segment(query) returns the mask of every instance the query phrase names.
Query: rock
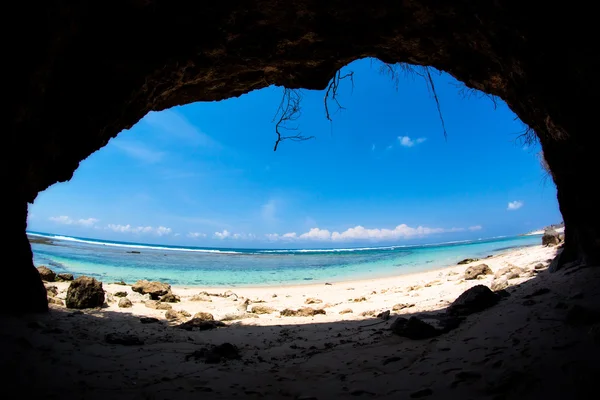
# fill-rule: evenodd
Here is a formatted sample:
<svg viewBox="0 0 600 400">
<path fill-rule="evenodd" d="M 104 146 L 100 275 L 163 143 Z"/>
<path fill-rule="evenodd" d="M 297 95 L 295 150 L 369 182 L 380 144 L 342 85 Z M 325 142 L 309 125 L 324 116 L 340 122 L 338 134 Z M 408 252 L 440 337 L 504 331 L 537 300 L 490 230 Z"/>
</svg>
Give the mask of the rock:
<svg viewBox="0 0 600 400">
<path fill-rule="evenodd" d="M 209 321 L 192 318 L 191 320 L 175 326 L 175 328 L 183 329 L 189 331 L 197 330 L 202 331 L 215 329 L 219 327 L 226 327 L 227 325 L 222 322 L 218 321 Z"/>
<path fill-rule="evenodd" d="M 190 301 L 199 301 L 208 302 L 212 302 L 212 298 L 211 300 L 210 297 L 206 295 L 199 294 L 197 295 L 193 295 L 190 299 Z"/>
<path fill-rule="evenodd" d="M 277 294 L 273 294 L 272 297 L 273 298 L 277 298 L 278 297 Z"/>
<path fill-rule="evenodd" d="M 52 282 L 54 282 L 56 278 L 56 273 L 47 267 L 45 266 L 41 266 L 37 268 L 37 269 L 40 276 L 43 281 Z"/>
<path fill-rule="evenodd" d="M 320 299 L 314 298 L 308 298 L 305 300 L 305 304 L 320 304 L 324 302 Z"/>
<path fill-rule="evenodd" d="M 138 280 L 132 287 L 132 291 L 142 294 L 149 294 L 152 300 L 158 300 L 160 296 L 164 296 L 171 291 L 171 285 L 164 283 L 155 281 L 151 282 L 146 280 Z"/>
<path fill-rule="evenodd" d="M 178 311 L 171 309 L 167 310 L 165 314 L 165 318 L 170 321 L 177 320 L 184 320 L 192 315 L 186 311 L 182 310 Z"/>
<path fill-rule="evenodd" d="M 281 316 L 291 316 L 306 317 L 310 317 L 321 314 L 326 316 L 326 314 L 325 310 L 321 309 L 315 309 L 308 307 L 304 307 L 297 310 L 287 309 L 285 309 L 280 312 Z"/>
<path fill-rule="evenodd" d="M 561 243 L 558 232 L 554 230 L 546 230 L 543 235 L 542 238 L 542 245 L 545 246 L 555 246 Z"/>
<path fill-rule="evenodd" d="M 390 318 L 390 310 L 387 310 L 382 312 L 377 315 L 377 318 L 379 318 L 385 321 L 389 320 Z"/>
<path fill-rule="evenodd" d="M 476 285 L 463 293 L 449 306 L 448 311 L 449 314 L 459 316 L 466 316 L 486 309 L 498 303 L 500 296 L 490 290 L 487 286 L 481 285 Z"/>
<path fill-rule="evenodd" d="M 112 294 L 116 297 L 125 297 L 129 294 L 127 292 L 123 291 L 119 291 Z"/>
<path fill-rule="evenodd" d="M 165 310 L 169 310 L 173 308 L 170 304 L 161 302 L 157 300 L 149 300 L 144 303 L 146 307 L 154 309 Z"/>
<path fill-rule="evenodd" d="M 55 286 L 46 286 L 46 291 L 48 296 L 51 297 L 56 297 L 58 294 L 58 288 Z"/>
<path fill-rule="evenodd" d="M 429 388 L 425 388 L 412 393 L 410 395 L 411 398 L 421 398 L 429 396 L 433 394 L 433 391 Z"/>
<path fill-rule="evenodd" d="M 497 292 L 505 289 L 509 286 L 508 279 L 505 277 L 501 277 L 503 278 L 496 279 L 491 283 L 490 288 L 492 291 Z"/>
<path fill-rule="evenodd" d="M 363 312 L 362 313 L 361 311 L 360 316 L 367 317 L 372 317 L 376 315 L 377 313 L 377 311 L 375 310 L 368 310 Z"/>
<path fill-rule="evenodd" d="M 127 286 L 127 283 L 122 280 L 121 281 L 113 282 L 113 284 L 125 286 Z"/>
<path fill-rule="evenodd" d="M 129 334 L 117 333 L 110 333 L 105 335 L 105 341 L 110 344 L 129 345 L 143 345 L 144 342 L 134 335 Z"/>
<path fill-rule="evenodd" d="M 107 304 L 114 303 L 115 301 L 115 297 L 110 293 L 105 293 L 105 300 Z"/>
<path fill-rule="evenodd" d="M 156 323 L 160 321 L 156 318 L 152 317 L 140 317 L 140 322 L 143 324 L 145 324 Z"/>
<path fill-rule="evenodd" d="M 118 306 L 120 308 L 130 308 L 134 305 L 133 304 L 128 298 L 124 297 L 119 299 Z"/>
<path fill-rule="evenodd" d="M 443 333 L 443 331 L 435 328 L 431 325 L 414 316 L 413 316 L 408 319 L 401 317 L 397 317 L 390 328 L 394 334 L 416 340 L 432 338 L 438 336 Z"/>
<path fill-rule="evenodd" d="M 534 266 L 534 270 L 541 270 L 546 268 L 545 264 L 539 263 Z"/>
<path fill-rule="evenodd" d="M 64 302 L 61 300 L 57 298 L 51 297 L 48 298 L 48 303 L 62 306 L 64 305 Z"/>
<path fill-rule="evenodd" d="M 341 314 L 346 314 L 353 313 L 353 310 L 349 308 L 342 310 L 338 313 Z"/>
<path fill-rule="evenodd" d="M 462 265 L 467 264 L 478 261 L 480 260 L 477 258 L 467 258 L 458 262 L 457 265 Z"/>
<path fill-rule="evenodd" d="M 275 312 L 276 311 L 274 308 L 262 305 L 257 305 L 259 306 L 254 306 L 251 308 L 251 312 L 257 314 L 270 314 Z"/>
<path fill-rule="evenodd" d="M 246 313 L 230 314 L 226 314 L 222 319 L 221 317 L 220 321 L 232 321 L 245 319 L 254 318 L 259 318 L 258 314 L 244 312 Z"/>
<path fill-rule="evenodd" d="M 207 312 L 199 312 L 195 314 L 194 313 L 193 319 L 195 319 L 203 321 L 210 321 L 214 320 L 214 316 L 211 314 Z"/>
<path fill-rule="evenodd" d="M 410 308 L 415 306 L 415 304 L 402 303 L 398 303 L 400 304 L 397 304 L 392 307 L 392 311 L 400 311 L 406 308 Z"/>
<path fill-rule="evenodd" d="M 180 302 L 180 297 L 176 295 L 174 295 L 171 291 L 160 298 L 161 303 L 162 302 L 169 303 L 175 303 Z"/>
<path fill-rule="evenodd" d="M 493 273 L 489 266 L 485 264 L 481 264 L 473 266 L 467 268 L 465 272 L 464 279 L 466 280 L 470 280 L 477 279 L 479 276 L 484 275 L 488 275 Z"/>
<path fill-rule="evenodd" d="M 75 279 L 74 278 L 73 274 L 69 273 L 60 273 L 56 275 L 56 281 L 59 282 L 71 281 Z"/>
<path fill-rule="evenodd" d="M 361 296 L 363 297 L 355 298 L 349 301 L 356 302 L 362 302 L 367 301 L 367 298 L 365 296 Z"/>
<path fill-rule="evenodd" d="M 227 291 L 223 293 L 222 297 L 227 298 L 233 297 L 237 299 L 239 296 L 230 290 L 227 290 Z"/>
<path fill-rule="evenodd" d="M 506 277 L 506 279 L 514 279 L 519 277 L 524 271 L 524 269 L 510 264 L 506 267 L 504 267 L 499 270 L 495 273 L 495 278 Z"/>
<path fill-rule="evenodd" d="M 81 276 L 71 282 L 68 289 L 66 299 L 66 304 L 67 308 L 79 309 L 100 307 L 104 304 L 105 294 L 102 285 L 102 283 L 93 278 L 85 276 Z"/>
<path fill-rule="evenodd" d="M 197 350 L 185 356 L 185 360 L 187 361 L 191 359 L 197 360 L 200 359 L 204 359 L 207 364 L 213 364 L 220 363 L 223 359 L 228 360 L 233 360 L 241 358 L 240 355 L 239 350 L 236 346 L 229 343 L 225 343 L 213 347 L 209 349 L 205 348 Z"/>
</svg>

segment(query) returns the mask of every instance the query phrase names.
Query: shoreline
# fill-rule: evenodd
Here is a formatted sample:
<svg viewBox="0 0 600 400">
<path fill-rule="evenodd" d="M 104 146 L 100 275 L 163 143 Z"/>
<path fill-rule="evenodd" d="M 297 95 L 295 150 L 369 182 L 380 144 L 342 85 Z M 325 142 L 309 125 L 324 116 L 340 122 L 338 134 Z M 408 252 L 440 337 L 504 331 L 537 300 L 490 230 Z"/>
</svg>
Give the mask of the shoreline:
<svg viewBox="0 0 600 400">
<path fill-rule="evenodd" d="M 213 319 L 242 325 L 269 326 L 285 323 L 300 324 L 372 318 L 382 312 L 430 312 L 447 306 L 462 293 L 473 286 L 482 284 L 493 288 L 500 285 L 504 288 L 522 284 L 547 268 L 549 261 L 557 252 L 556 248 L 537 245 L 509 250 L 497 255 L 466 264 L 435 268 L 431 270 L 387 277 L 336 282 L 278 286 L 248 287 L 171 286 L 171 291 L 180 301 L 172 303 L 164 303 L 159 310 L 155 301 L 150 301 L 150 296 L 133 292 L 132 286 L 103 282 L 107 302 L 103 308 L 83 311 L 92 314 L 110 312 L 125 313 L 140 317 L 154 317 L 172 324 L 183 323 L 197 313 L 209 313 Z M 70 282 L 45 283 L 47 287 L 55 286 L 57 293 L 55 297 L 62 305 L 49 304 L 51 308 L 64 309 L 64 303 Z M 476 279 L 465 279 L 465 271 L 470 267 L 485 264 L 491 269 L 488 274 L 480 276 Z M 318 311 L 320 315 L 296 316 L 284 316 L 283 310 L 298 310 L 307 307 Z M 118 305 L 123 295 L 130 301 L 129 307 L 123 308 Z M 506 276 L 507 271 L 514 267 L 518 268 L 518 273 Z M 262 311 L 254 312 L 262 307 Z"/>
</svg>

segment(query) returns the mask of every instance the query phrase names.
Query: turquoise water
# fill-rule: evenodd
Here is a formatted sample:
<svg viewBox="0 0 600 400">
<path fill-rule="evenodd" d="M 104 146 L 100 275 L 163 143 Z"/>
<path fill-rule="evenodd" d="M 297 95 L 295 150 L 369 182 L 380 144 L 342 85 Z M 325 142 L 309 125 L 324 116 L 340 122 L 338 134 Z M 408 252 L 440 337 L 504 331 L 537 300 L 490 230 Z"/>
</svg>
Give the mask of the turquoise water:
<svg viewBox="0 0 600 400">
<path fill-rule="evenodd" d="M 137 243 L 116 242 L 29 232 L 28 234 L 52 238 L 53 244 L 32 243 L 35 264 L 48 266 L 57 272 L 69 272 L 75 275 L 88 275 L 106 282 L 123 280 L 129 284 L 141 279 L 164 281 L 173 285 L 196 286 L 258 286 L 326 282 L 392 276 L 423 271 L 453 265 L 465 258 L 480 258 L 511 249 L 541 244 L 540 235 L 507 237 L 465 242 L 412 246 L 366 247 L 362 248 L 282 250 L 221 248 L 217 249 L 171 246 L 160 246 Z"/>
</svg>

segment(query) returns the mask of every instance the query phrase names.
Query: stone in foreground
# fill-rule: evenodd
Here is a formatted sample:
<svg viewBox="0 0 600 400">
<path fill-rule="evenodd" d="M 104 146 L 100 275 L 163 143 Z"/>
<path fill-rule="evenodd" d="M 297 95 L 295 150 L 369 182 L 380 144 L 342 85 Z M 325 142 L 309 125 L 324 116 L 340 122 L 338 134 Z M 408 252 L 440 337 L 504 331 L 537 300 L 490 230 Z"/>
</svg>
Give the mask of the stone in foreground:
<svg viewBox="0 0 600 400">
<path fill-rule="evenodd" d="M 448 309 L 449 314 L 457 316 L 466 316 L 486 309 L 498 303 L 501 297 L 486 286 L 482 285 L 476 285 L 463 293 L 452 303 Z"/>
<path fill-rule="evenodd" d="M 45 266 L 41 266 L 37 268 L 37 269 L 40 276 L 43 281 L 52 282 L 56 281 L 56 273 L 49 268 Z"/>
<path fill-rule="evenodd" d="M 465 280 L 470 280 L 477 279 L 479 276 L 484 275 L 488 275 L 493 273 L 489 266 L 486 264 L 478 264 L 480 265 L 472 266 L 466 269 L 464 277 Z"/>
<path fill-rule="evenodd" d="M 85 276 L 81 276 L 71 282 L 67 292 L 66 303 L 67 308 L 80 309 L 100 307 L 104 304 L 105 298 L 105 294 L 102 285 L 102 283 L 93 278 Z"/>
</svg>

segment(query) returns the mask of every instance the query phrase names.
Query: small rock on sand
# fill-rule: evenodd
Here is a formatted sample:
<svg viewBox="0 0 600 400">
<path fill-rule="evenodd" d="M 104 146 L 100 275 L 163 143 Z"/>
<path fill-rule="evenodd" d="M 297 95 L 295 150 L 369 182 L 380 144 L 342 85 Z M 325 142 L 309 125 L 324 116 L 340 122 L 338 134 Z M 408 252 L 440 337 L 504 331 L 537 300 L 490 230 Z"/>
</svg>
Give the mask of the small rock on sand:
<svg viewBox="0 0 600 400">
<path fill-rule="evenodd" d="M 161 282 L 154 281 L 152 282 L 145 280 L 138 280 L 132 287 L 132 291 L 142 294 L 149 294 L 152 300 L 158 300 L 160 296 L 164 296 L 171 291 L 171 285 Z"/>
<path fill-rule="evenodd" d="M 341 314 L 346 314 L 353 313 L 353 310 L 349 308 L 342 310 L 338 313 Z"/>
<path fill-rule="evenodd" d="M 285 309 L 280 312 L 281 316 L 292 317 L 290 316 L 306 317 L 310 317 L 321 314 L 326 316 L 326 314 L 325 310 L 321 309 L 315 309 L 308 307 L 304 307 L 297 310 L 287 309 Z"/>
<path fill-rule="evenodd" d="M 146 307 L 154 309 L 164 310 L 168 310 L 173 308 L 170 304 L 161 302 L 157 300 L 149 300 L 144 303 Z"/>
<path fill-rule="evenodd" d="M 480 276 L 485 275 L 489 275 L 493 273 L 489 266 L 486 264 L 481 264 L 473 266 L 467 268 L 465 272 L 464 279 L 467 280 L 471 280 L 476 279 Z"/>
<path fill-rule="evenodd" d="M 51 297 L 48 298 L 48 303 L 62 306 L 64 305 L 64 302 L 61 300 L 57 298 Z"/>
<path fill-rule="evenodd" d="M 203 321 L 209 321 L 214 320 L 214 316 L 210 313 L 206 312 L 199 312 L 195 314 L 194 313 L 193 319 L 197 319 Z"/>
<path fill-rule="evenodd" d="M 457 265 L 462 265 L 467 264 L 478 261 L 480 259 L 476 258 L 467 258 L 458 262 Z"/>
<path fill-rule="evenodd" d="M 321 299 L 313 298 L 308 298 L 305 300 L 305 304 L 321 304 L 323 301 Z"/>
<path fill-rule="evenodd" d="M 505 276 L 508 280 L 517 278 L 522 274 L 524 273 L 524 269 L 510 264 L 506 267 L 504 267 L 499 270 L 495 273 L 495 278 L 499 278 L 503 276 Z"/>
<path fill-rule="evenodd" d="M 129 294 L 127 292 L 123 291 L 118 291 L 113 294 L 116 297 L 125 297 Z"/>
<path fill-rule="evenodd" d="M 390 328 L 394 334 L 414 340 L 427 339 L 438 336 L 444 332 L 438 329 L 414 316 L 408 319 L 401 317 L 397 317 Z"/>
<path fill-rule="evenodd" d="M 75 279 L 74 278 L 73 274 L 69 273 L 60 273 L 56 275 L 56 281 L 61 282 L 71 281 Z"/>
<path fill-rule="evenodd" d="M 133 305 L 131 301 L 128 298 L 124 297 L 119 300 L 118 305 L 119 308 L 131 308 Z"/>
<path fill-rule="evenodd" d="M 270 314 L 275 312 L 276 310 L 273 308 L 268 306 L 262 305 L 256 305 L 258 306 L 254 306 L 251 308 L 251 312 L 257 314 Z"/>
<path fill-rule="evenodd" d="M 177 310 L 169 309 L 171 310 L 167 310 L 165 314 L 165 318 L 170 321 L 179 320 L 184 320 L 189 317 L 191 316 L 191 314 L 184 310 Z"/>
<path fill-rule="evenodd" d="M 400 311 L 406 308 L 410 308 L 415 306 L 415 304 L 402 303 L 398 303 L 400 304 L 397 304 L 392 307 L 392 311 Z"/>
<path fill-rule="evenodd" d="M 160 300 L 161 302 L 170 303 L 175 303 L 180 302 L 180 297 L 176 295 L 175 295 L 171 292 L 169 292 L 161 297 Z"/>
<path fill-rule="evenodd" d="M 481 311 L 494 305 L 497 304 L 500 299 L 499 295 L 491 291 L 487 286 L 481 285 L 477 285 L 464 292 L 449 306 L 448 311 L 449 314 L 459 316 L 466 316 L 476 312 Z"/>
<path fill-rule="evenodd" d="M 212 302 L 212 299 L 207 295 L 199 294 L 197 295 L 193 295 L 190 299 L 190 301 L 199 301 L 208 302 Z"/>
</svg>

